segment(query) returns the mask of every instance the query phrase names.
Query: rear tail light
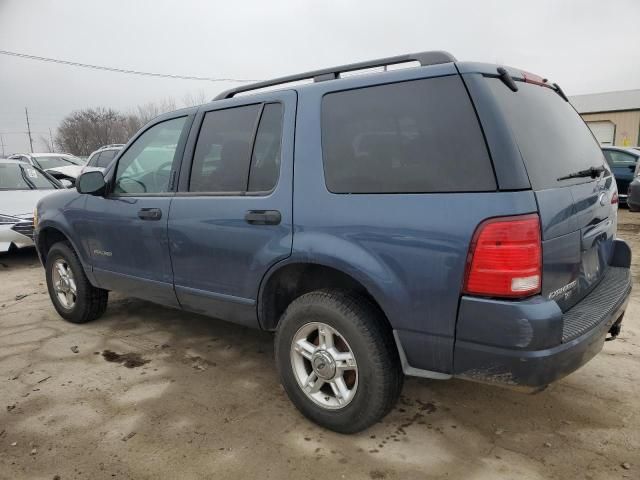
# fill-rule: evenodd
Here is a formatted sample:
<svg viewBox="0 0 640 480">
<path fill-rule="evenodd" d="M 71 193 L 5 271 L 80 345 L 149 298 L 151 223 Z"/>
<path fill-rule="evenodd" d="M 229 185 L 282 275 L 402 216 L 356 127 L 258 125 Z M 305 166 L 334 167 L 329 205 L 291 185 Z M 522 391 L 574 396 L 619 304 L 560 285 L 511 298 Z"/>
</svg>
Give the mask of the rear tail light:
<svg viewBox="0 0 640 480">
<path fill-rule="evenodd" d="M 539 215 L 535 214 L 528 215 L 492 218 L 481 223 L 476 230 L 470 246 L 465 277 L 464 292 L 468 294 L 495 297 L 520 298 L 539 293 L 541 288 L 541 275 L 542 253 Z"/>
<path fill-rule="evenodd" d="M 611 204 L 618 204 L 619 202 L 619 198 L 617 190 L 616 192 L 615 190 L 611 198 Z"/>
</svg>

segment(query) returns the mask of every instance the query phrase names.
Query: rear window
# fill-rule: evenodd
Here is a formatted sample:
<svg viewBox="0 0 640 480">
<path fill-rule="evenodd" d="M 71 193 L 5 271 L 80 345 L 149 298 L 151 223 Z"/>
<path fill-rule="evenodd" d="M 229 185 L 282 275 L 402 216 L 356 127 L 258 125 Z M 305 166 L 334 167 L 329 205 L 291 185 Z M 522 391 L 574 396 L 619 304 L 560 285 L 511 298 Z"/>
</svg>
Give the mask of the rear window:
<svg viewBox="0 0 640 480">
<path fill-rule="evenodd" d="M 322 107 L 322 139 L 326 187 L 333 193 L 410 193 L 488 191 L 497 189 L 490 159 L 474 110 L 459 76 L 448 76 L 332 93 L 324 97 Z"/>
<path fill-rule="evenodd" d="M 550 88 L 522 82 L 518 82 L 518 92 L 513 92 L 497 78 L 486 78 L 488 83 L 506 117 L 519 148 L 533 189 L 540 190 L 593 181 L 590 177 L 558 181 L 559 178 L 578 171 L 603 165 L 604 159 L 601 149 L 587 126 L 571 105 Z"/>
</svg>

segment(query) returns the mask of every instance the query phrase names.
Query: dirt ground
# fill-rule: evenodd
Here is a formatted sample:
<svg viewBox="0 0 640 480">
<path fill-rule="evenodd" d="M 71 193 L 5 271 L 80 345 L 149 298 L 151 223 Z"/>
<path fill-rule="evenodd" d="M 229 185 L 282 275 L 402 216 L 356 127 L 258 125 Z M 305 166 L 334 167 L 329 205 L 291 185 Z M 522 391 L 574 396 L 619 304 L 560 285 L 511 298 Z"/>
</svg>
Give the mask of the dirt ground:
<svg viewBox="0 0 640 480">
<path fill-rule="evenodd" d="M 606 344 L 602 352 L 588 365 L 535 396 L 458 380 L 438 381 L 408 379 L 396 409 L 383 422 L 360 434 L 345 437 L 322 429 L 304 419 L 287 399 L 276 378 L 271 335 L 113 294 L 105 317 L 86 326 L 66 323 L 55 312 L 46 293 L 44 274 L 33 250 L 0 256 L 0 479 L 222 478 L 245 479 L 329 478 L 348 479 L 401 479 L 460 478 L 471 479 L 524 478 L 593 479 L 640 478 L 640 287 L 633 292 L 620 339 Z M 635 252 L 634 275 L 638 283 L 640 215 L 620 210 L 619 235 L 632 243 Z"/>
</svg>

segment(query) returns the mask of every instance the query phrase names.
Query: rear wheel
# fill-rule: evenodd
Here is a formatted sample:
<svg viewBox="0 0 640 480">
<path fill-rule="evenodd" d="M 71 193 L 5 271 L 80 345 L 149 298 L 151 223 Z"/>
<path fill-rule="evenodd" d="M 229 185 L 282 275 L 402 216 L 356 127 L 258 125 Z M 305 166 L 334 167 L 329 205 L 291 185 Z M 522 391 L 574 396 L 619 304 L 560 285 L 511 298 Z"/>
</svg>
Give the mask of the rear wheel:
<svg viewBox="0 0 640 480">
<path fill-rule="evenodd" d="M 276 360 L 282 384 L 291 400 L 305 416 L 324 427 L 342 433 L 351 433 L 361 431 L 379 420 L 390 411 L 400 394 L 403 378 L 397 353 L 391 334 L 380 311 L 364 299 L 340 291 L 322 290 L 303 295 L 290 304 L 279 323 L 276 339 Z"/>
<path fill-rule="evenodd" d="M 108 291 L 95 287 L 88 281 L 78 257 L 71 247 L 65 242 L 60 242 L 53 245 L 48 252 L 45 268 L 48 291 L 55 309 L 64 319 L 74 323 L 84 323 L 96 319 L 102 315 L 106 309 L 108 297 Z"/>
</svg>

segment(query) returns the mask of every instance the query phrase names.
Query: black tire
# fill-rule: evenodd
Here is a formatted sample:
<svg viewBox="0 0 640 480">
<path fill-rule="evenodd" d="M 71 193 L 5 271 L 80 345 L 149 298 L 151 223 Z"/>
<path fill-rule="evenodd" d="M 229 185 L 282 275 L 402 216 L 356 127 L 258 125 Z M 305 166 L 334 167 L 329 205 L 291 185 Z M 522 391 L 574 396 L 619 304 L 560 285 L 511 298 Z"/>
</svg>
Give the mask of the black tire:
<svg viewBox="0 0 640 480">
<path fill-rule="evenodd" d="M 60 242 L 53 245 L 48 252 L 45 268 L 47 285 L 50 297 L 54 307 L 61 317 L 73 323 L 85 323 L 99 318 L 106 310 L 108 298 L 108 291 L 93 286 L 86 277 L 84 270 L 75 252 L 67 242 Z M 65 308 L 58 298 L 55 292 L 52 279 L 52 272 L 55 262 L 62 258 L 72 271 L 76 285 L 77 294 L 75 304 L 70 308 Z"/>
<path fill-rule="evenodd" d="M 319 290 L 301 296 L 290 304 L 280 320 L 275 339 L 275 353 L 277 367 L 282 384 L 290 399 L 303 415 L 323 427 L 341 433 L 355 433 L 363 430 L 380 420 L 393 408 L 400 394 L 404 378 L 392 333 L 382 313 L 378 308 L 365 299 L 345 292 L 334 290 Z M 344 407 L 332 410 L 319 405 L 309 398 L 299 385 L 291 362 L 291 350 L 293 339 L 300 328 L 312 322 L 321 322 L 339 331 L 353 351 L 358 367 L 358 385 L 352 400 Z"/>
</svg>

